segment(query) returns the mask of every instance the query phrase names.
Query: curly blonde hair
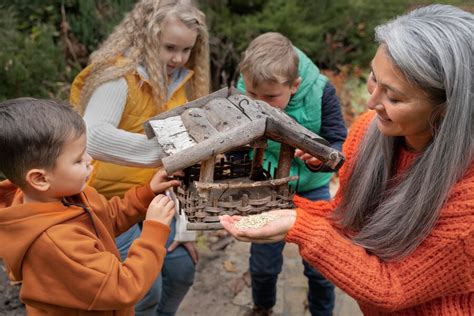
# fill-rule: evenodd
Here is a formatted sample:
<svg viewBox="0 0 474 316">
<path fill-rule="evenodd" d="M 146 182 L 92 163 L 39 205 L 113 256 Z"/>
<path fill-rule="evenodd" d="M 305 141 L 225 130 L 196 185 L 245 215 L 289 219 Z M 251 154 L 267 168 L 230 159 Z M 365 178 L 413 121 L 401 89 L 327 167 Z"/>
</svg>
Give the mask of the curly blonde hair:
<svg viewBox="0 0 474 316">
<path fill-rule="evenodd" d="M 159 111 L 163 111 L 167 96 L 168 80 L 164 63 L 158 61 L 157 57 L 161 43 L 160 38 L 163 22 L 168 17 L 174 17 L 190 28 L 197 31 L 197 38 L 186 66 L 190 70 L 194 71 L 194 75 L 191 79 L 187 88 L 188 98 L 192 100 L 209 94 L 209 38 L 204 14 L 195 6 L 191 0 L 140 0 L 96 51 L 91 54 L 89 62 L 92 68 L 86 79 L 80 98 L 80 108 L 83 112 L 93 92 L 99 85 L 118 78 L 134 70 L 140 65 L 144 66 L 149 76 L 155 102 Z M 126 56 L 125 64 L 115 65 L 117 56 Z"/>
</svg>

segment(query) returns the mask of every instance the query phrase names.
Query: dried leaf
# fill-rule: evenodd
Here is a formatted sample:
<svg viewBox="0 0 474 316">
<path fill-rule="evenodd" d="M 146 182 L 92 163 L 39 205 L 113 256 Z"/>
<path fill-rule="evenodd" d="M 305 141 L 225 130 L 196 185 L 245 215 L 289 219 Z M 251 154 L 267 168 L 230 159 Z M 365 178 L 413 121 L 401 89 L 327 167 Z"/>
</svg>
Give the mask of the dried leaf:
<svg viewBox="0 0 474 316">
<path fill-rule="evenodd" d="M 226 271 L 229 272 L 237 272 L 237 270 L 233 262 L 228 260 L 225 260 L 223 264 Z"/>
</svg>

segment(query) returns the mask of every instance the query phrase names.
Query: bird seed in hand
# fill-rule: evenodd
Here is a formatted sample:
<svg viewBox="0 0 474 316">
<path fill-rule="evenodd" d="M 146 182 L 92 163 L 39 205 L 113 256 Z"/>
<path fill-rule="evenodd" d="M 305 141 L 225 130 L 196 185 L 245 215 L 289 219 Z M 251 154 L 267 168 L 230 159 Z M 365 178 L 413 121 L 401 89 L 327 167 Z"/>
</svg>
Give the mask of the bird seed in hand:
<svg viewBox="0 0 474 316">
<path fill-rule="evenodd" d="M 239 230 L 248 229 L 253 229 L 262 227 L 266 224 L 280 217 L 279 215 L 262 213 L 260 214 L 245 216 L 243 216 L 239 221 L 234 224 L 235 228 Z"/>
</svg>

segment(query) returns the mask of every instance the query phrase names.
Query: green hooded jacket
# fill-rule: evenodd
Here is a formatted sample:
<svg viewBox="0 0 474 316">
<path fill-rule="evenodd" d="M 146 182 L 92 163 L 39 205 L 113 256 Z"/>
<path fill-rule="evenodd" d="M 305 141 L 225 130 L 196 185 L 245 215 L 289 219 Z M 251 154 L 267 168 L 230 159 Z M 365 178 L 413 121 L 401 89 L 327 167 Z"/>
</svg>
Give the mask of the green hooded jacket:
<svg viewBox="0 0 474 316">
<path fill-rule="evenodd" d="M 302 80 L 297 92 L 292 96 L 289 103 L 284 111 L 290 116 L 303 126 L 319 135 L 321 127 L 321 111 L 323 92 L 328 80 L 325 76 L 321 74 L 317 66 L 300 50 L 295 47 L 299 58 L 299 62 L 298 73 Z M 298 158 L 294 158 L 291 165 L 290 176 L 299 175 L 299 180 L 289 184 L 298 192 L 303 192 L 312 190 L 323 186 L 329 183 L 332 173 L 322 172 L 317 173 L 310 171 L 302 160 Z M 265 151 L 264 166 L 273 176 L 274 170 L 278 164 L 278 159 L 281 145 L 269 139 L 268 145 Z M 236 87 L 241 91 L 245 93 L 245 85 L 241 75 Z M 269 162 L 273 170 L 268 170 Z"/>
</svg>

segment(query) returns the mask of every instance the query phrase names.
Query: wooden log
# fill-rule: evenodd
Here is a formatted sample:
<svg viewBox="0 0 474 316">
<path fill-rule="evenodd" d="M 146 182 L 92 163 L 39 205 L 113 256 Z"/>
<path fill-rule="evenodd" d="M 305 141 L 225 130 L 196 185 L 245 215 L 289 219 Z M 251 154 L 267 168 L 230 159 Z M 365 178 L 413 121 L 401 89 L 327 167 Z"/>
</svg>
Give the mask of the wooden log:
<svg viewBox="0 0 474 316">
<path fill-rule="evenodd" d="M 278 121 L 270 117 L 267 121 L 266 131 L 265 135 L 275 141 L 298 148 L 312 155 L 320 160 L 335 171 L 339 169 L 342 165 L 345 159 L 342 153 L 330 147 L 329 143 L 300 125 L 290 124 L 286 124 L 287 122 Z"/>
<path fill-rule="evenodd" d="M 188 131 L 189 135 L 198 143 L 211 138 L 214 135 L 218 134 L 217 129 L 208 121 L 207 111 L 201 108 L 190 108 L 183 112 L 181 116 L 184 125 Z M 205 160 L 201 161 L 200 172 L 200 181 L 205 182 L 213 182 L 215 165 L 215 156 L 212 156 Z M 205 199 L 208 199 L 210 192 L 209 190 L 198 190 L 199 196 Z"/>
<path fill-rule="evenodd" d="M 263 136 L 265 131 L 266 119 L 262 119 L 260 120 L 252 121 L 245 125 L 223 133 L 221 133 L 210 139 L 208 139 L 182 151 L 178 154 L 169 156 L 162 159 L 163 165 L 168 174 L 175 172 L 221 153 L 224 153 L 232 149 L 249 143 Z"/>
<path fill-rule="evenodd" d="M 210 247 L 211 250 L 214 251 L 220 250 L 224 249 L 224 248 L 235 240 L 233 236 L 229 235 L 230 236 L 226 236 L 213 243 Z"/>
<path fill-rule="evenodd" d="M 253 100 L 249 97 L 239 94 L 233 94 L 235 95 L 230 95 L 227 99 L 241 112 L 247 117 L 251 120 L 256 120 L 269 117 L 266 110 L 265 112 L 266 107 L 270 107 L 266 102 Z"/>
<path fill-rule="evenodd" d="M 214 160 L 214 156 L 213 156 L 209 159 L 205 160 L 201 162 L 200 175 L 200 176 L 199 180 L 203 182 L 213 182 L 214 176 L 214 169 L 215 165 Z M 198 189 L 197 191 L 200 197 L 201 197 L 207 200 L 209 198 L 210 190 L 206 189 Z"/>
<path fill-rule="evenodd" d="M 187 223 L 187 230 L 214 230 L 223 229 L 223 227 L 220 223 Z"/>
<path fill-rule="evenodd" d="M 208 113 L 208 118 L 210 122 L 218 131 L 222 132 L 247 124 L 250 120 L 242 111 L 237 108 L 226 98 L 218 98 L 211 101 L 203 107 Z"/>
<path fill-rule="evenodd" d="M 284 178 L 288 177 L 288 176 L 290 172 L 292 160 L 294 158 L 294 154 L 295 148 L 289 145 L 285 144 L 281 144 L 278 165 L 275 175 L 276 180 L 277 179 Z M 277 190 L 279 193 L 283 191 L 287 186 L 286 184 L 282 184 L 278 186 Z"/>
<path fill-rule="evenodd" d="M 223 208 L 219 207 L 205 207 L 203 210 L 204 212 L 212 214 L 218 214 L 222 212 L 223 210 Z"/>
<path fill-rule="evenodd" d="M 215 98 L 226 98 L 229 94 L 229 88 L 224 88 L 215 92 L 185 104 L 185 105 L 177 107 L 171 110 L 162 113 L 147 120 L 144 124 L 145 133 L 149 139 L 155 137 L 153 129 L 149 123 L 150 121 L 164 119 L 173 116 L 178 116 L 186 110 L 190 108 L 197 108 L 201 107 L 206 104 L 211 100 Z"/>
<path fill-rule="evenodd" d="M 252 162 L 250 177 L 251 180 L 256 181 L 261 180 L 263 167 L 264 155 L 265 149 L 267 146 L 267 142 L 264 138 L 258 141 L 257 141 L 253 144 L 254 152 L 254 156 Z"/>
<path fill-rule="evenodd" d="M 186 148 L 191 147 L 197 143 L 191 138 L 180 116 L 175 116 L 163 120 L 150 122 L 150 126 L 154 129 L 155 134 L 157 135 L 157 139 L 158 143 L 167 155 L 172 155 Z"/>
<path fill-rule="evenodd" d="M 194 182 L 195 187 L 198 189 L 218 189 L 220 190 L 233 189 L 252 188 L 259 187 L 278 186 L 298 179 L 298 176 L 291 176 L 277 179 L 273 179 L 264 181 L 248 182 L 238 182 L 218 183 L 214 183 L 210 182 L 206 183 L 202 182 Z"/>
<path fill-rule="evenodd" d="M 189 135 L 198 143 L 210 138 L 214 135 L 218 133 L 217 129 L 212 125 L 207 116 L 207 112 L 203 109 L 199 108 L 193 108 L 187 110 L 181 114 L 181 119 L 185 128 L 186 128 Z"/>
</svg>

